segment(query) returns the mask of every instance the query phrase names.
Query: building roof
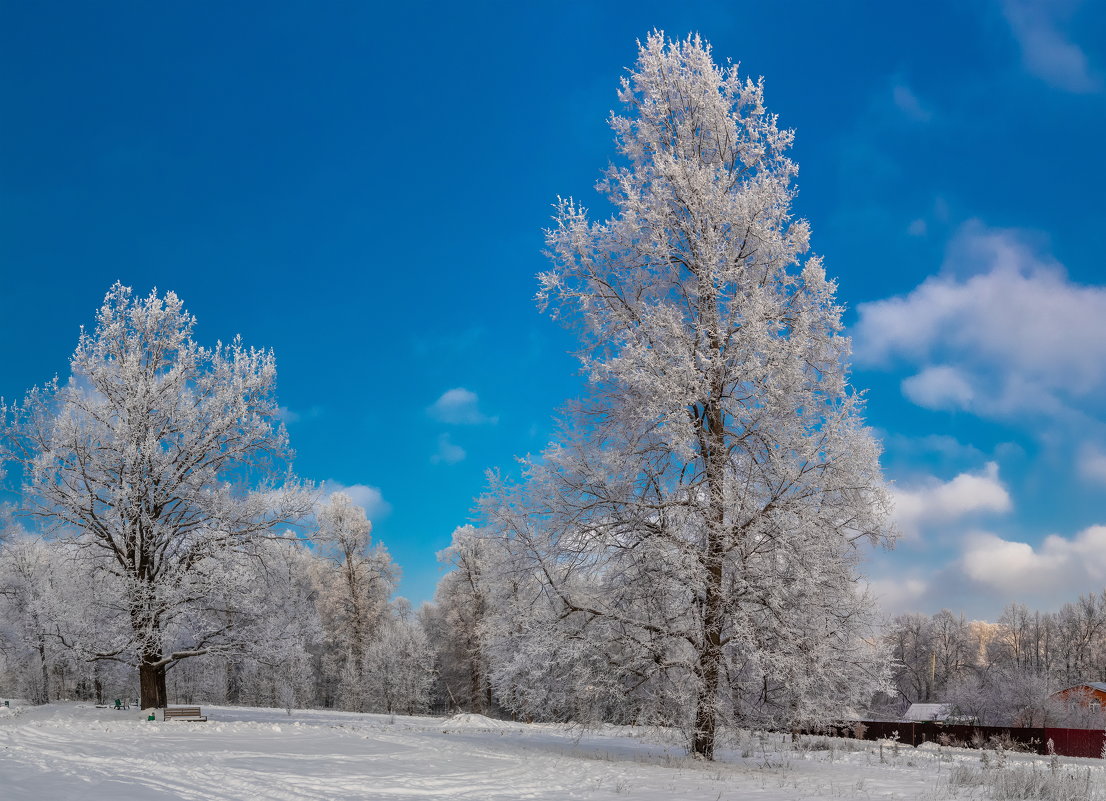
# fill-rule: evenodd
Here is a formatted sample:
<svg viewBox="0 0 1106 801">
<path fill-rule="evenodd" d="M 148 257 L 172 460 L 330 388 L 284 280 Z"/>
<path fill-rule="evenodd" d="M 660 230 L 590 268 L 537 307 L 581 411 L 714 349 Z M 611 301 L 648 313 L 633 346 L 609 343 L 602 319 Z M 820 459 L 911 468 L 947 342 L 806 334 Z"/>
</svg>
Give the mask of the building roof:
<svg viewBox="0 0 1106 801">
<path fill-rule="evenodd" d="M 903 719 L 909 721 L 930 721 L 943 720 L 953 714 L 953 705 L 946 703 L 912 703 L 904 714 Z"/>
<path fill-rule="evenodd" d="M 1064 693 L 1086 687 L 1101 692 L 1106 693 L 1106 682 L 1082 682 L 1059 691 L 1060 693 Z"/>
</svg>

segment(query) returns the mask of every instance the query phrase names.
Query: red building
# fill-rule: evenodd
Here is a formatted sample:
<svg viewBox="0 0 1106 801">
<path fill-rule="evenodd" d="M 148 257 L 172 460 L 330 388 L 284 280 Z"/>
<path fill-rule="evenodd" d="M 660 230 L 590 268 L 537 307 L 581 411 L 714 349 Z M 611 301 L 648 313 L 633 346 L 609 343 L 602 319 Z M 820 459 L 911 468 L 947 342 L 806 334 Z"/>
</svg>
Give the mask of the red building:
<svg viewBox="0 0 1106 801">
<path fill-rule="evenodd" d="M 1106 707 L 1106 682 L 1088 682 L 1070 687 L 1053 694 L 1051 699 L 1065 703 L 1070 711 L 1077 711 L 1080 707 L 1096 713 Z"/>
</svg>

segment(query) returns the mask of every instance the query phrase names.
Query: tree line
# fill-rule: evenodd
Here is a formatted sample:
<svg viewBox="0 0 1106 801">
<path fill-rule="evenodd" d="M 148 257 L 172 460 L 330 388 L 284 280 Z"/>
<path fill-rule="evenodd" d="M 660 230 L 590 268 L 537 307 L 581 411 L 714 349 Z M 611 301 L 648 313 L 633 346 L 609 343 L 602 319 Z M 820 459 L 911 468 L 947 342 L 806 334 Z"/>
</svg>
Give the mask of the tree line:
<svg viewBox="0 0 1106 801">
<path fill-rule="evenodd" d="M 1008 605 L 996 622 L 970 621 L 945 609 L 933 615 L 907 614 L 897 616 L 887 623 L 883 638 L 898 666 L 895 675 L 896 696 L 883 698 L 875 704 L 884 713 L 900 712 L 906 703 L 919 702 L 953 703 L 962 714 L 984 725 L 1065 726 L 1076 728 L 1102 728 L 1106 721 L 1103 711 L 1090 701 L 1079 703 L 1053 697 L 1057 692 L 1089 682 L 1106 682 L 1106 592 L 1085 595 L 1053 612 L 1033 610 L 1021 604 Z"/>
<path fill-rule="evenodd" d="M 319 505 L 318 526 L 306 540 L 290 534 L 275 535 L 226 552 L 205 554 L 204 595 L 176 595 L 171 605 L 163 593 L 149 605 L 160 622 L 157 632 L 133 630 L 136 600 L 104 564 L 71 537 L 47 538 L 9 527 L 0 550 L 0 689 L 36 703 L 73 699 L 106 703 L 118 698 L 149 705 L 200 702 L 286 707 L 320 707 L 410 714 L 427 710 L 434 677 L 434 654 L 417 617 L 403 598 L 391 600 L 399 572 L 384 548 L 370 545 L 364 512 L 339 492 Z M 142 661 L 151 651 L 151 640 L 163 655 L 158 676 L 152 680 Z"/>
</svg>

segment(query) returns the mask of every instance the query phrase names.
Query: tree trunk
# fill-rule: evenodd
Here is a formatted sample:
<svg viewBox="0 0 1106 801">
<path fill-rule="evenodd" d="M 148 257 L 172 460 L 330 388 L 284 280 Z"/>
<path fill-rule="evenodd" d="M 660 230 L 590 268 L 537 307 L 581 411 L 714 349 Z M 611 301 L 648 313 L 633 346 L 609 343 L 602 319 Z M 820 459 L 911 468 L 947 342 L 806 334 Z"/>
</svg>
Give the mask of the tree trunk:
<svg viewBox="0 0 1106 801">
<path fill-rule="evenodd" d="M 724 483 L 726 462 L 723 412 L 719 403 L 715 401 L 708 404 L 703 418 L 707 429 L 702 435 L 702 441 L 706 443 L 704 458 L 709 496 L 709 517 L 706 530 L 704 592 L 702 615 L 703 624 L 702 641 L 698 664 L 700 687 L 696 702 L 695 726 L 691 751 L 693 755 L 709 760 L 713 760 L 717 723 L 717 703 L 722 661 L 722 635 L 724 615 L 723 579 L 725 506 Z M 720 395 L 720 387 L 716 387 L 716 397 Z"/>
<path fill-rule="evenodd" d="M 239 700 L 240 690 L 240 686 L 238 666 L 235 662 L 228 661 L 225 668 L 226 674 L 226 700 L 228 704 L 237 704 Z"/>
<path fill-rule="evenodd" d="M 143 662 L 139 667 L 140 691 L 140 708 L 145 709 L 154 708 L 163 709 L 166 705 L 165 667 Z"/>
<path fill-rule="evenodd" d="M 344 553 L 343 570 L 349 596 L 351 615 L 350 648 L 348 658 L 352 666 L 354 699 L 347 698 L 347 707 L 354 711 L 365 712 L 364 675 L 366 647 L 366 614 L 363 608 L 355 561 L 358 555 L 347 547 Z M 353 699 L 353 704 L 348 703 Z"/>
<path fill-rule="evenodd" d="M 479 658 L 476 653 L 475 649 L 470 649 L 470 696 L 471 700 L 470 705 L 471 711 L 475 713 L 482 714 L 486 711 L 484 703 L 485 695 L 484 688 L 484 682 Z"/>
<path fill-rule="evenodd" d="M 709 760 L 713 760 L 717 722 L 717 701 L 721 672 L 723 607 L 722 588 L 722 560 L 718 542 L 712 542 L 708 552 L 708 561 L 703 612 L 703 641 L 697 671 L 701 682 L 696 702 L 695 728 L 691 750 L 693 755 Z"/>
<path fill-rule="evenodd" d="M 38 639 L 38 652 L 40 659 L 41 680 L 42 684 L 39 700 L 44 704 L 49 702 L 49 674 L 45 650 L 45 639 L 40 635 Z"/>
</svg>

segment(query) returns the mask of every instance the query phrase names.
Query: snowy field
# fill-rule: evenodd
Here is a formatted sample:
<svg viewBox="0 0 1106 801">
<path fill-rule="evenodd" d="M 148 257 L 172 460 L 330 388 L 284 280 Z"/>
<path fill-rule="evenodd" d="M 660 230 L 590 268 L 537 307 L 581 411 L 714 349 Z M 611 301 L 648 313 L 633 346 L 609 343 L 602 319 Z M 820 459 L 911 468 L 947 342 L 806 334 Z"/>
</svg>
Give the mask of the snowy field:
<svg viewBox="0 0 1106 801">
<path fill-rule="evenodd" d="M 204 706 L 209 723 L 148 722 L 137 711 L 115 711 L 78 703 L 31 707 L 17 705 L 10 710 L 0 709 L 0 797 L 6 801 L 150 801 L 188 799 L 340 801 L 346 799 L 749 799 L 800 801 L 828 799 L 982 799 L 991 796 L 985 787 L 950 786 L 949 777 L 958 765 L 979 772 L 981 751 L 898 748 L 873 743 L 805 737 L 795 748 L 778 736 L 745 735 L 715 764 L 692 761 L 663 733 L 611 727 L 592 733 L 551 725 L 509 724 L 469 715 L 452 718 L 394 717 L 325 711 L 300 711 Z M 1094 796 L 1106 778 L 1100 761 L 1071 759 L 1063 763 Z M 1006 772 L 1033 764 L 1047 772 L 1046 760 L 1009 754 Z"/>
</svg>

